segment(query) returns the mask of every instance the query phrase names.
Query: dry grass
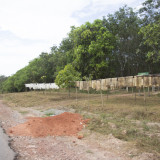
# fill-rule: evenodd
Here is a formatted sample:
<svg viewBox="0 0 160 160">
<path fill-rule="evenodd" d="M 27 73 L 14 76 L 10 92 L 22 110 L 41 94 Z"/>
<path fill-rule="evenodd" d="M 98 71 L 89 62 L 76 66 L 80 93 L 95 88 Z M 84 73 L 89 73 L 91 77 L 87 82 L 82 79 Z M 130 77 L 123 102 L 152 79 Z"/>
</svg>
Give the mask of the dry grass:
<svg viewBox="0 0 160 160">
<path fill-rule="evenodd" d="M 103 106 L 102 103 L 101 94 L 96 94 L 78 93 L 76 101 L 76 93 L 72 91 L 69 98 L 68 92 L 64 91 L 55 91 L 43 93 L 44 92 L 34 92 L 16 93 L 4 94 L 3 98 L 7 104 L 14 108 L 19 107 L 30 107 L 43 106 L 43 108 L 51 107 L 55 107 L 62 106 L 66 108 L 71 108 L 80 113 L 84 115 L 84 117 L 92 119 L 91 120 L 88 127 L 91 131 L 95 131 L 105 135 L 112 133 L 116 137 L 123 140 L 133 142 L 141 150 L 148 151 L 154 153 L 158 155 L 160 154 L 160 107 L 160 98 L 159 94 L 151 95 L 150 97 L 146 96 L 146 103 L 144 103 L 144 96 L 136 96 L 136 102 L 135 99 L 135 95 L 130 93 L 131 94 L 121 94 L 121 92 L 114 93 L 110 94 L 103 94 Z M 152 126 L 148 125 L 150 121 L 154 124 Z"/>
</svg>

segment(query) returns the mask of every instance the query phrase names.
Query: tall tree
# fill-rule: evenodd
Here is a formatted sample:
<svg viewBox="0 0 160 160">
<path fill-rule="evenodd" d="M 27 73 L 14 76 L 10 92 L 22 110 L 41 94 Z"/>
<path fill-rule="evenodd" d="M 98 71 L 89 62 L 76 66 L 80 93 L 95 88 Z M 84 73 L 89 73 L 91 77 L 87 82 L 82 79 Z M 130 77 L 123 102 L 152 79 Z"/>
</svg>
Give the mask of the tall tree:
<svg viewBox="0 0 160 160">
<path fill-rule="evenodd" d="M 3 84 L 7 79 L 9 77 L 3 76 L 5 75 L 0 75 L 0 91 L 4 90 L 2 88 Z"/>
<path fill-rule="evenodd" d="M 103 78 L 107 76 L 109 76 L 110 72 L 108 66 L 109 68 L 110 59 L 112 59 L 112 51 L 114 47 L 115 42 L 115 38 L 114 37 L 103 24 L 103 20 L 96 20 L 92 23 L 87 22 L 83 25 L 72 30 L 73 33 L 71 34 L 74 38 L 74 47 L 75 59 L 73 63 L 76 68 L 82 75 L 82 77 L 87 76 L 87 77 L 91 76 L 95 79 L 99 78 Z"/>
<path fill-rule="evenodd" d="M 62 88 L 69 88 L 70 86 L 74 86 L 74 81 L 76 81 L 81 80 L 80 76 L 81 76 L 79 72 L 77 72 L 71 64 L 67 64 L 64 69 L 59 72 L 57 76 L 55 81 L 57 85 L 61 87 Z"/>
<path fill-rule="evenodd" d="M 146 0 L 142 5 L 143 7 L 139 9 L 139 13 L 141 17 L 143 20 L 143 25 L 147 25 L 151 23 L 153 23 L 159 20 L 160 18 L 160 0 Z"/>
<path fill-rule="evenodd" d="M 63 39 L 61 43 L 60 44 L 59 48 L 56 49 L 58 50 L 51 50 L 51 52 L 53 55 L 51 59 L 50 60 L 51 63 L 55 65 L 54 66 L 53 68 L 55 69 L 54 76 L 53 74 L 54 80 L 58 74 L 59 71 L 63 69 L 64 69 L 65 65 L 69 64 L 67 63 L 72 63 L 73 59 L 74 50 L 73 46 L 73 42 L 70 38 L 69 35 L 67 38 Z"/>
<path fill-rule="evenodd" d="M 156 22 L 155 23 L 149 24 L 146 26 L 142 27 L 139 33 L 143 35 L 143 39 L 144 41 L 143 40 L 144 45 L 147 45 L 149 49 L 148 50 L 147 55 L 148 59 L 154 61 L 152 62 L 156 62 L 160 60 L 160 20 Z"/>
<path fill-rule="evenodd" d="M 115 50 L 114 51 L 114 55 L 117 61 L 117 72 L 116 76 L 136 75 L 140 68 L 143 68 L 141 61 L 145 61 L 145 56 L 143 55 L 137 54 L 137 51 L 139 47 L 141 39 L 141 37 L 138 33 L 140 29 L 140 20 L 136 13 L 133 10 L 133 9 L 126 6 L 123 7 L 118 10 L 120 11 L 118 11 L 113 14 L 108 15 L 108 19 L 103 19 L 105 25 L 116 38 L 117 39 L 116 44 Z"/>
<path fill-rule="evenodd" d="M 141 16 L 143 20 L 143 24 L 139 33 L 140 34 L 143 36 L 142 45 L 146 46 L 147 50 L 146 51 L 148 60 L 149 60 L 155 63 L 154 66 L 160 59 L 160 0 L 147 0 L 143 3 L 143 7 L 139 10 L 140 16 Z"/>
</svg>

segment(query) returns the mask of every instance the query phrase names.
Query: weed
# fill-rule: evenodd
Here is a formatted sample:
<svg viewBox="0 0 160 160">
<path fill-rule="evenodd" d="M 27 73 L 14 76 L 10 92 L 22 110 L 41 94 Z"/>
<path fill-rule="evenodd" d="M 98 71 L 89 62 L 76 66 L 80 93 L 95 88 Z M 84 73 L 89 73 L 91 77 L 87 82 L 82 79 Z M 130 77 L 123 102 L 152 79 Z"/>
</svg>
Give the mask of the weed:
<svg viewBox="0 0 160 160">
<path fill-rule="evenodd" d="M 138 110 L 134 112 L 133 117 L 133 118 L 138 120 L 141 119 L 146 119 L 147 115 L 147 112 L 144 110 Z"/>
<path fill-rule="evenodd" d="M 56 113 L 52 112 L 48 112 L 50 113 L 45 113 L 45 116 L 50 117 L 48 116 L 52 116 Z"/>
<path fill-rule="evenodd" d="M 143 130 L 145 131 L 149 131 L 150 129 L 150 127 L 145 123 L 147 122 L 143 122 Z"/>
<path fill-rule="evenodd" d="M 27 111 L 18 111 L 22 114 L 27 114 L 29 112 Z"/>
<path fill-rule="evenodd" d="M 88 153 L 92 154 L 94 153 L 90 150 L 87 150 L 86 153 Z"/>
</svg>

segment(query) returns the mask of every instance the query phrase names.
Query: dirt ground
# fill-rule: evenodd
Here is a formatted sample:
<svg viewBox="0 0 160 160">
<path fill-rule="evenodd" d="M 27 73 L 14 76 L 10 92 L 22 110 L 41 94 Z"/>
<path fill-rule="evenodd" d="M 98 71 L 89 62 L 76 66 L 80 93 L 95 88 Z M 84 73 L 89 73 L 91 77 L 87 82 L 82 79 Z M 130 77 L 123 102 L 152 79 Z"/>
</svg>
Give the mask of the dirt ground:
<svg viewBox="0 0 160 160">
<path fill-rule="evenodd" d="M 83 160 L 132 160 L 153 160 L 157 158 L 150 153 L 139 153 L 137 149 L 135 148 L 133 142 L 132 144 L 115 138 L 111 134 L 107 136 L 103 136 L 99 134 L 91 132 L 84 128 L 79 134 L 84 136 L 84 138 L 78 140 L 77 136 L 50 136 L 50 135 L 43 137 L 36 137 L 36 138 L 29 136 L 23 136 L 11 135 L 11 146 L 17 154 L 17 159 L 20 160 Z M 6 132 L 10 128 L 22 123 L 26 122 L 26 117 L 37 117 L 41 115 L 40 111 L 33 109 L 28 109 L 25 115 L 17 111 L 12 109 L 6 105 L 0 99 L 0 123 Z"/>
</svg>

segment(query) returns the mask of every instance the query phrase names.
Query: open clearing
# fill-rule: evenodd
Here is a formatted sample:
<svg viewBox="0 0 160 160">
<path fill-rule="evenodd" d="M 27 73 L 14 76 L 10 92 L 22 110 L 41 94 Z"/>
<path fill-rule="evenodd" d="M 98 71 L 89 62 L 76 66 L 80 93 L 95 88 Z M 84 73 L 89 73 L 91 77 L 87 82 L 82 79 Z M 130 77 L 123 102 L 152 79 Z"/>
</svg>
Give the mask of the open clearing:
<svg viewBox="0 0 160 160">
<path fill-rule="evenodd" d="M 0 108 L 0 118 L 2 125 L 5 130 L 18 124 L 26 121 L 25 117 L 43 117 L 53 115 L 59 111 L 78 113 L 82 115 L 84 119 L 90 119 L 89 124 L 78 134 L 83 136 L 83 139 L 78 139 L 77 136 L 50 136 L 35 138 L 27 136 L 12 136 L 12 145 L 19 155 L 19 159 L 30 159 L 32 155 L 32 159 L 75 159 L 102 159 L 121 160 L 125 159 L 142 160 L 156 160 L 160 159 L 160 97 L 158 93 L 146 98 L 146 103 L 145 105 L 143 96 L 137 96 L 135 102 L 135 95 L 131 93 L 120 93 L 122 92 L 108 94 L 108 95 L 80 93 L 76 96 L 75 92 L 71 92 L 69 97 L 67 91 L 61 90 L 63 91 L 34 92 L 14 93 L 1 95 L 5 106 L 1 101 Z"/>
</svg>

